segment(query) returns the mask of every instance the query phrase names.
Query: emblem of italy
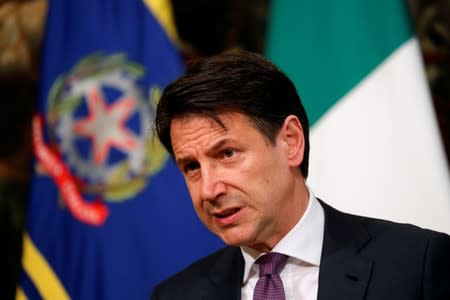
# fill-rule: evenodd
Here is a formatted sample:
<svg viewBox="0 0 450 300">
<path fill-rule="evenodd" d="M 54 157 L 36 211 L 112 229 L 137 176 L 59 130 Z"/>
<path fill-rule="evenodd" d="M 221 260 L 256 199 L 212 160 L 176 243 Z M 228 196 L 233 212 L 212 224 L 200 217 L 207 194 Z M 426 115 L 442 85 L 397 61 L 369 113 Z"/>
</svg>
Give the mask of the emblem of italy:
<svg viewBox="0 0 450 300">
<path fill-rule="evenodd" d="M 161 89 L 157 86 L 152 86 L 145 92 L 140 89 L 137 84 L 146 72 L 141 65 L 128 61 L 123 53 L 106 56 L 96 53 L 83 59 L 67 74 L 59 76 L 52 86 L 48 99 L 46 120 L 50 145 L 58 151 L 64 164 L 68 167 L 76 181 L 80 192 L 84 194 L 99 197 L 106 201 L 118 202 L 131 199 L 147 186 L 150 176 L 160 171 L 167 160 L 168 155 L 153 133 L 151 126 L 154 116 L 155 108 L 161 94 Z"/>
</svg>

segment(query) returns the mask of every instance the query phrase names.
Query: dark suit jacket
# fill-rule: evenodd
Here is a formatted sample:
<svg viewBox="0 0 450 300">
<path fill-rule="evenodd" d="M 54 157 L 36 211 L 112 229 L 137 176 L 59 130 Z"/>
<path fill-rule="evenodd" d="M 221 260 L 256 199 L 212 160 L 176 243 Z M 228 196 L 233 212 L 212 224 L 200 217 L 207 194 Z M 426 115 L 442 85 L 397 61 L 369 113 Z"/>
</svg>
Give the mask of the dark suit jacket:
<svg viewBox="0 0 450 300">
<path fill-rule="evenodd" d="M 325 228 L 319 278 L 318 300 L 363 300 L 413 300 L 417 299 L 438 300 L 450 300 L 450 237 L 442 233 L 421 229 L 412 225 L 400 224 L 342 213 L 321 202 L 325 213 Z M 240 299 L 244 262 L 239 247 L 227 247 L 199 261 L 155 287 L 152 297 L 153 300 L 180 299 L 215 299 Z"/>
</svg>

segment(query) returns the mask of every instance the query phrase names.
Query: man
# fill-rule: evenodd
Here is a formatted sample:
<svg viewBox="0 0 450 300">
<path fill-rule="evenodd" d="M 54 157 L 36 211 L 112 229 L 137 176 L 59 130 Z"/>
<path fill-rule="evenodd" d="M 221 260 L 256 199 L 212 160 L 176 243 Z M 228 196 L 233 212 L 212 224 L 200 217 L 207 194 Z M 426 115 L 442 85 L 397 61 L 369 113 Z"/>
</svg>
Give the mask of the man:
<svg viewBox="0 0 450 300">
<path fill-rule="evenodd" d="M 209 230 L 217 235 L 229 246 L 195 263 L 155 288 L 152 299 L 384 299 L 443 299 L 450 300 L 450 236 L 412 226 L 345 214 L 334 209 L 315 197 L 305 184 L 308 173 L 309 131 L 307 116 L 292 82 L 272 64 L 260 55 L 244 52 L 229 52 L 202 60 L 192 65 L 186 74 L 168 86 L 164 92 L 158 105 L 155 126 L 161 141 L 174 158 L 185 178 L 196 213 Z"/>
</svg>

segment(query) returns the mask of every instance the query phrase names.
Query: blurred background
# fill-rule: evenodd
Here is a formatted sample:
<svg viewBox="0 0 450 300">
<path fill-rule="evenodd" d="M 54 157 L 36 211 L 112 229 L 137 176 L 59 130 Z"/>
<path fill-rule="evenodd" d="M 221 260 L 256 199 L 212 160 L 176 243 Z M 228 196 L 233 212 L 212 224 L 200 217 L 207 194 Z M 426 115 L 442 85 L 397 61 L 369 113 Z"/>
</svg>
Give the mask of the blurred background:
<svg viewBox="0 0 450 300">
<path fill-rule="evenodd" d="M 1 274 L 0 299 L 12 299 L 19 279 L 22 241 L 22 234 L 25 224 L 31 166 L 31 118 L 37 102 L 37 92 L 40 76 L 40 53 L 48 3 L 44 0 L 0 0 L 0 89 L 2 98 L 0 112 L 0 237 L 2 244 L 0 258 L 0 270 Z M 181 48 L 184 61 L 220 52 L 226 49 L 238 47 L 264 54 L 266 32 L 271 0 L 219 0 L 215 1 L 201 0 L 184 1 L 180 0 L 171 0 L 177 29 L 182 42 Z M 416 34 L 419 40 L 429 85 L 448 162 L 450 151 L 450 0 L 409 0 L 408 3 Z"/>
</svg>

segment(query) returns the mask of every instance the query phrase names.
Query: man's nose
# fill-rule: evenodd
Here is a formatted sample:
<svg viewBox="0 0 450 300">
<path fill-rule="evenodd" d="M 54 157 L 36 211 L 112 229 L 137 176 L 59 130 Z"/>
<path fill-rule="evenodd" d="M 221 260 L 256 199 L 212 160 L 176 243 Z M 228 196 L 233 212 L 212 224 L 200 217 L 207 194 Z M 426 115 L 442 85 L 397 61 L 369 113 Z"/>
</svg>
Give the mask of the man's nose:
<svg viewBox="0 0 450 300">
<path fill-rule="evenodd" d="M 221 171 L 214 167 L 202 168 L 202 175 L 200 191 L 202 200 L 205 201 L 214 201 L 219 196 L 225 193 L 226 187 L 222 179 Z"/>
</svg>

